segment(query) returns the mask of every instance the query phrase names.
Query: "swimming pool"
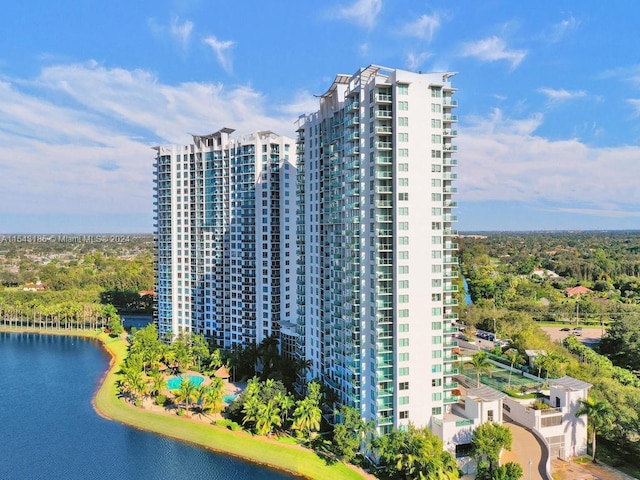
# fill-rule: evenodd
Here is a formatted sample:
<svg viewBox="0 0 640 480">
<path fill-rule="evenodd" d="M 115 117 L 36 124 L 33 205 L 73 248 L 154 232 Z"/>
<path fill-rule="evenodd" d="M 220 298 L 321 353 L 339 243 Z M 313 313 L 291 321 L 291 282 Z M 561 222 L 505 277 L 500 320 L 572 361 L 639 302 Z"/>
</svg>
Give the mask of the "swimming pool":
<svg viewBox="0 0 640 480">
<path fill-rule="evenodd" d="M 180 388 L 182 382 L 185 377 L 184 376 L 177 376 L 169 378 L 167 382 L 167 386 L 169 390 L 175 390 Z M 204 380 L 204 377 L 195 375 L 190 375 L 186 376 L 191 382 L 196 386 L 201 385 Z"/>
<path fill-rule="evenodd" d="M 237 397 L 239 395 L 232 394 L 230 395 L 224 395 L 223 397 L 223 401 L 228 404 L 232 403 Z"/>
</svg>

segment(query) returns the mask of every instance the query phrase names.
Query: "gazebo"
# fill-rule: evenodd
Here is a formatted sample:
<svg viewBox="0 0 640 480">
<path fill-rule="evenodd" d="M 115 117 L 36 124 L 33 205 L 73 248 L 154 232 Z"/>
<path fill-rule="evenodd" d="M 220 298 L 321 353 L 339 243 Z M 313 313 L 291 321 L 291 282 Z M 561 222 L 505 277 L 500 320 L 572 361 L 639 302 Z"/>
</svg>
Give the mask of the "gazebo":
<svg viewBox="0 0 640 480">
<path fill-rule="evenodd" d="M 221 378 L 226 381 L 230 378 L 230 374 L 228 368 L 224 365 L 218 369 L 214 372 L 214 376 L 220 378 Z"/>
</svg>

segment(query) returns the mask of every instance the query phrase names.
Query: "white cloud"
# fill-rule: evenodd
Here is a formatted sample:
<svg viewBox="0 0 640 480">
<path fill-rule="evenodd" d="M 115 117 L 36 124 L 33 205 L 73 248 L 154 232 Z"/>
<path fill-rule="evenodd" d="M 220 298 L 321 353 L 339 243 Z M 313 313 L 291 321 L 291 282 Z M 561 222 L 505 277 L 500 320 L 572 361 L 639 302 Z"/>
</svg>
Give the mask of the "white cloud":
<svg viewBox="0 0 640 480">
<path fill-rule="evenodd" d="M 184 51 L 186 50 L 190 41 L 194 26 L 193 22 L 186 20 L 181 23 L 178 17 L 173 17 L 168 25 L 161 24 L 154 18 L 149 18 L 148 25 L 151 31 L 159 38 L 165 38 L 168 33 Z"/>
<path fill-rule="evenodd" d="M 283 113 L 297 117 L 303 114 L 309 114 L 319 109 L 319 101 L 314 95 L 307 91 L 299 91 L 294 94 L 291 103 L 277 107 L 277 109 Z"/>
<path fill-rule="evenodd" d="M 203 43 L 207 44 L 213 49 L 220 64 L 224 70 L 228 73 L 232 73 L 232 66 L 229 49 L 234 45 L 234 42 L 229 40 L 225 41 L 220 41 L 214 36 L 210 36 L 203 39 Z"/>
<path fill-rule="evenodd" d="M 378 15 L 382 8 L 382 0 L 356 0 L 351 6 L 338 9 L 337 14 L 338 17 L 348 20 L 358 25 L 371 29 L 375 24 Z"/>
<path fill-rule="evenodd" d="M 577 98 L 585 97 L 587 92 L 583 90 L 575 91 L 570 91 L 563 89 L 539 88 L 537 92 L 544 94 L 547 98 L 550 103 L 558 103 L 566 101 Z"/>
<path fill-rule="evenodd" d="M 571 15 L 569 17 L 553 25 L 551 33 L 548 38 L 550 40 L 553 42 L 559 42 L 563 38 L 565 34 L 571 31 L 576 29 L 580 24 L 579 20 Z"/>
<path fill-rule="evenodd" d="M 557 205 L 557 209 L 576 209 L 597 212 L 609 211 L 622 216 L 637 212 L 637 205 L 640 201 L 640 192 L 635 184 L 640 172 L 640 146 L 628 146 L 600 148 L 590 146 L 575 139 L 553 141 L 536 135 L 535 130 L 542 120 L 542 114 L 522 119 L 505 118 L 499 109 L 487 116 L 469 118 L 466 126 L 460 127 L 461 133 L 458 139 L 459 150 L 465 154 L 460 162 L 460 202 L 466 202 L 495 200 L 504 202 L 517 201 L 532 204 L 545 202 Z"/>
<path fill-rule="evenodd" d="M 226 126 L 235 128 L 239 135 L 260 129 L 270 130 L 283 135 L 294 136 L 296 115 L 313 106 L 305 92 L 300 92 L 289 105 L 281 105 L 272 111 L 267 110 L 267 100 L 262 93 L 246 86 L 228 87 L 222 84 L 202 83 L 163 84 L 155 75 L 143 70 L 110 69 L 93 62 L 85 64 L 63 64 L 44 68 L 35 80 L 3 78 L 0 82 L 0 169 L 0 213 L 47 213 L 92 214 L 127 212 L 151 215 L 153 145 L 169 143 L 188 144 L 191 140 L 190 134 L 207 134 Z"/>
<path fill-rule="evenodd" d="M 515 69 L 527 55 L 527 50 L 508 50 L 504 40 L 496 36 L 492 36 L 475 42 L 464 43 L 461 55 L 464 57 L 475 57 L 482 61 L 487 61 L 491 62 L 504 60 L 510 63 L 512 69 Z"/>
<path fill-rule="evenodd" d="M 431 16 L 424 14 L 408 24 L 401 31 L 406 35 L 426 40 L 429 42 L 433 39 L 434 34 L 441 24 L 441 20 L 439 15 L 435 14 Z"/>
<path fill-rule="evenodd" d="M 640 99 L 627 99 L 627 103 L 631 105 L 633 107 L 636 116 L 640 116 Z"/>
<path fill-rule="evenodd" d="M 170 32 L 175 39 L 186 49 L 189 43 L 192 32 L 194 26 L 193 22 L 189 21 L 185 21 L 180 25 L 178 17 L 174 17 L 171 22 L 170 28 Z"/>
<path fill-rule="evenodd" d="M 633 65 L 628 67 L 621 67 L 607 70 L 601 73 L 597 78 L 604 79 L 608 79 L 612 78 L 619 79 L 630 82 L 636 87 L 640 87 L 640 65 Z"/>
<path fill-rule="evenodd" d="M 407 68 L 412 71 L 417 71 L 420 67 L 431 55 L 429 52 L 422 52 L 417 54 L 410 52 L 407 56 Z"/>
</svg>

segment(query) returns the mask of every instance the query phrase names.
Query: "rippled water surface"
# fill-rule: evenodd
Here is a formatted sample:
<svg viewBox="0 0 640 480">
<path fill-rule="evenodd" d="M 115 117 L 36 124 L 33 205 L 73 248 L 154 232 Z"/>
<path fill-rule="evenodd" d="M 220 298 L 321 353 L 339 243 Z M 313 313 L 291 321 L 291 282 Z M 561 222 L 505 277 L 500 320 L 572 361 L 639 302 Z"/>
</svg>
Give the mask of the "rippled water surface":
<svg viewBox="0 0 640 480">
<path fill-rule="evenodd" d="M 284 480 L 293 477 L 146 432 L 139 431 L 98 416 L 92 408 L 91 399 L 103 373 L 108 368 L 109 356 L 97 342 L 73 337 L 0 333 L 0 463 L 0 479 L 151 479 L 155 480 L 234 479 Z"/>
</svg>

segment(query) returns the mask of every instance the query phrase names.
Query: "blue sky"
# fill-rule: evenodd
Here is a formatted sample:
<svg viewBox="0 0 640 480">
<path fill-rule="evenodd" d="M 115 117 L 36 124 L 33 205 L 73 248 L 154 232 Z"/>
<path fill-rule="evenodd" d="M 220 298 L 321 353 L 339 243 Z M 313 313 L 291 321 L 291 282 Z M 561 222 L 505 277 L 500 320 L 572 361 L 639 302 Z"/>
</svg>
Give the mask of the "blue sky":
<svg viewBox="0 0 640 480">
<path fill-rule="evenodd" d="M 640 55 L 639 3 L 635 0 L 558 2 L 554 1 L 469 0 L 449 1 L 386 0 L 266 1 L 213 2 L 204 0 L 79 2 L 25 0 L 4 5 L 0 49 L 0 233 L 152 232 L 152 145 L 190 142 L 190 133 L 205 134 L 226 126 L 243 133 L 265 128 L 293 137 L 295 118 L 316 109 L 314 94 L 324 93 L 337 73 L 351 74 L 370 64 L 420 71 L 455 71 L 454 86 L 458 88 L 459 230 L 636 229 L 640 213 Z"/>
</svg>

